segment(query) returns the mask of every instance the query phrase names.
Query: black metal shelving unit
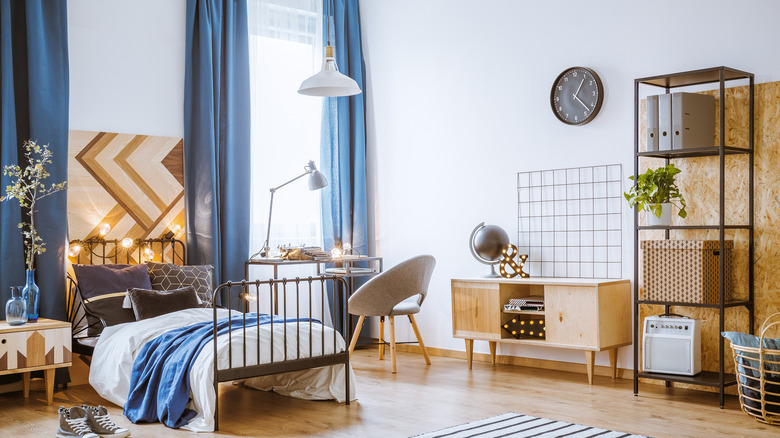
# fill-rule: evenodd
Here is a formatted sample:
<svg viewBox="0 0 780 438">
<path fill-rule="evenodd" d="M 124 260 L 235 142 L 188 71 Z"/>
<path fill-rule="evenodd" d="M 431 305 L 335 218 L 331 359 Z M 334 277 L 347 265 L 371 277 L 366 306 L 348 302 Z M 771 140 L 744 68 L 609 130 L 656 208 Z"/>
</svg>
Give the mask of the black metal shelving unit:
<svg viewBox="0 0 780 438">
<path fill-rule="evenodd" d="M 725 309 L 735 307 L 745 307 L 748 311 L 750 334 L 754 329 L 754 180 L 754 74 L 722 66 L 705 69 L 635 79 L 634 90 L 634 146 L 635 150 L 634 175 L 638 177 L 641 157 L 663 158 L 668 166 L 670 160 L 694 157 L 719 156 L 719 225 L 647 226 L 640 226 L 638 207 L 634 212 L 634 271 L 633 298 L 634 395 L 638 395 L 640 378 L 663 380 L 668 386 L 671 381 L 719 388 L 720 408 L 724 407 L 724 388 L 736 384 L 736 375 L 724 373 L 724 339 L 719 336 L 718 372 L 704 371 L 694 376 L 683 376 L 639 371 L 640 339 L 639 341 L 640 305 L 663 305 L 666 312 L 672 307 L 716 308 L 719 316 L 719 333 L 725 330 Z M 673 230 L 719 230 L 719 303 L 713 304 L 642 300 L 639 296 L 639 256 L 640 232 L 644 230 L 665 230 L 664 239 L 669 239 L 669 232 Z M 671 89 L 713 83 L 719 84 L 719 146 L 691 149 L 639 152 L 639 137 L 640 85 L 664 88 L 667 94 Z M 725 230 L 747 230 L 748 236 L 749 295 L 747 300 L 725 302 Z M 748 224 L 725 224 L 725 160 L 727 155 L 747 155 L 749 164 L 748 201 Z M 749 84 L 749 135 L 747 148 L 725 145 L 725 82 L 734 80 L 747 80 Z"/>
</svg>

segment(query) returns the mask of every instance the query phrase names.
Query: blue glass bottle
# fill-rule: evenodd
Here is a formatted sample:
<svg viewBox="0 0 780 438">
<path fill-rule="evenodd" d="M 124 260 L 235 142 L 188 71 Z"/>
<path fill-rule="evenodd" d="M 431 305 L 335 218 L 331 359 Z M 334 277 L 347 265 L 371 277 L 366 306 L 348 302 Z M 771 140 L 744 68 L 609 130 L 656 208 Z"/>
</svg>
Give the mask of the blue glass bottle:
<svg viewBox="0 0 780 438">
<path fill-rule="evenodd" d="M 34 276 L 35 274 L 35 270 L 26 270 L 26 283 L 22 291 L 23 298 L 27 305 L 28 322 L 37 322 L 39 315 L 39 289 L 35 282 Z"/>
<path fill-rule="evenodd" d="M 22 325 L 26 322 L 28 317 L 27 312 L 27 306 L 26 302 L 23 298 L 19 287 L 11 287 L 11 298 L 7 301 L 5 309 L 6 321 L 8 324 L 13 326 Z"/>
</svg>

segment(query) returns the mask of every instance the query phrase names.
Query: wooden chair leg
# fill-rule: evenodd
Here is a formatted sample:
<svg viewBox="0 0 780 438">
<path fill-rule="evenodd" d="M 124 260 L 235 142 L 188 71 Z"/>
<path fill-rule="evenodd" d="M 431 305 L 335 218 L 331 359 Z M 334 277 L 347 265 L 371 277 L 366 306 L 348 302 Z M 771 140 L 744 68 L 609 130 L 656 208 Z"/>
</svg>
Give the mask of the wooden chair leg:
<svg viewBox="0 0 780 438">
<path fill-rule="evenodd" d="M 378 352 L 379 354 L 378 356 L 379 360 L 383 360 L 384 358 L 384 316 L 380 316 L 379 329 L 379 348 Z"/>
<path fill-rule="evenodd" d="M 408 315 L 408 316 L 413 329 L 423 354 L 425 361 L 427 365 L 431 365 L 431 362 L 422 338 L 415 320 L 412 314 Z"/>
<path fill-rule="evenodd" d="M 353 332 L 353 336 L 350 342 L 349 349 L 349 354 L 350 358 L 355 347 L 363 324 L 365 319 L 365 315 L 360 315 L 357 323 L 355 331 Z"/>
<path fill-rule="evenodd" d="M 396 373 L 397 369 L 396 368 L 396 348 L 395 339 L 394 320 L 394 316 L 389 316 L 390 345 L 391 359 L 391 363 L 392 373 Z"/>
</svg>

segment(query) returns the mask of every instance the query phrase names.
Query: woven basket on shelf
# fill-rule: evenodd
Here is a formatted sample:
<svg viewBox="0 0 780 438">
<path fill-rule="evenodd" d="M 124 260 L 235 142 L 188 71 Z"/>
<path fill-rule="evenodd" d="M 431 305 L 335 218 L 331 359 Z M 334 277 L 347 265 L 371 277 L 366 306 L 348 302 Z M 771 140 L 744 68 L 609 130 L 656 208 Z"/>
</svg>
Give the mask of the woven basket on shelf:
<svg viewBox="0 0 780 438">
<path fill-rule="evenodd" d="M 772 425 L 780 425 L 780 349 L 767 348 L 769 345 L 780 348 L 776 339 L 767 339 L 765 343 L 765 335 L 770 328 L 780 324 L 780 313 L 775 313 L 765 320 L 760 330 L 757 347 L 748 347 L 731 343 L 737 376 L 737 384 L 741 409 L 759 421 Z"/>
</svg>

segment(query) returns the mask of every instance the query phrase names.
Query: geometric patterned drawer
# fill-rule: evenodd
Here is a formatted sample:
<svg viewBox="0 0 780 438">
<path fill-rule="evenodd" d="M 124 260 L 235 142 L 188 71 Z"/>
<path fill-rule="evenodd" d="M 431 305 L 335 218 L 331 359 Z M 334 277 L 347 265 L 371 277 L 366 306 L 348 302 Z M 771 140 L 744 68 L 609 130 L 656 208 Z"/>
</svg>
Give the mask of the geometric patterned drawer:
<svg viewBox="0 0 780 438">
<path fill-rule="evenodd" d="M 72 358 L 71 349 L 72 334 L 69 323 L 63 323 L 58 321 L 44 320 L 45 321 L 19 326 L 9 326 L 4 322 L 0 323 L 0 374 L 6 374 L 12 370 L 19 372 L 26 368 L 34 368 L 57 364 L 70 363 Z"/>
</svg>

